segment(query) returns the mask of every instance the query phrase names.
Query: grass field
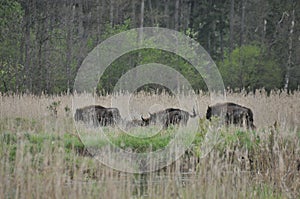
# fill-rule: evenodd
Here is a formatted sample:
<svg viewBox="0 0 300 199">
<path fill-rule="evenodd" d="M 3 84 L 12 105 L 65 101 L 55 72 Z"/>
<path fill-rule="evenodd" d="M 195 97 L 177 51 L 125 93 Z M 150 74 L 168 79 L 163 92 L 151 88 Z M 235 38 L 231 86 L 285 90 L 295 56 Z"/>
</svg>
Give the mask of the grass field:
<svg viewBox="0 0 300 199">
<path fill-rule="evenodd" d="M 215 121 L 211 123 L 199 117 L 199 126 L 195 138 L 184 155 L 170 165 L 158 171 L 142 174 L 125 173 L 108 167 L 91 157 L 85 147 L 79 139 L 72 116 L 72 96 L 39 96 L 23 95 L 0 96 L 0 198 L 150 198 L 300 198 L 300 91 L 289 94 L 282 92 L 271 92 L 269 96 L 265 91 L 257 91 L 256 94 L 232 93 L 227 93 L 227 100 L 241 104 L 252 109 L 254 114 L 254 123 L 258 128 L 254 131 L 233 127 L 219 127 Z M 110 107 L 113 100 L 118 98 L 115 104 L 120 110 L 122 117 L 127 118 L 130 111 L 132 118 L 138 118 L 142 115 L 147 116 L 149 110 L 154 111 L 168 107 L 179 107 L 190 112 L 192 111 L 191 96 L 182 96 L 178 99 L 167 95 L 153 95 L 141 94 L 134 96 L 119 95 L 95 97 L 95 103 Z M 175 128 L 172 127 L 146 139 L 138 139 L 113 128 L 101 129 L 111 137 L 112 142 L 124 149 L 140 153 L 163 148 L 173 139 Z M 89 144 L 95 147 L 103 147 L 107 145 L 106 141 L 101 139 L 101 133 L 96 129 L 90 128 L 81 134 L 82 139 L 90 140 Z M 202 145 L 204 139 L 208 132 L 218 134 L 218 139 L 210 151 L 205 155 Z M 198 105 L 197 110 L 201 117 L 205 116 L 206 109 L 210 102 L 209 96 L 205 94 L 196 95 Z M 94 103 L 93 99 L 87 96 L 81 96 L 75 105 L 79 107 Z M 135 133 L 146 134 L 148 130 L 144 128 L 138 128 Z"/>
</svg>

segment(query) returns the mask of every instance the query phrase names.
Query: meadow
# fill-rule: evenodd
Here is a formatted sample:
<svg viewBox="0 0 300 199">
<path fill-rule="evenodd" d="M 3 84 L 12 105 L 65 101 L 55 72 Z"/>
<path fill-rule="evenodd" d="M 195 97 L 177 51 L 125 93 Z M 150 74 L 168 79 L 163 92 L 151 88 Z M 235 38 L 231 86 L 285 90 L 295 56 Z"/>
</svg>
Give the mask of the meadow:
<svg viewBox="0 0 300 199">
<path fill-rule="evenodd" d="M 124 172 L 110 168 L 91 156 L 82 140 L 94 147 L 105 147 L 107 142 L 101 139 L 101 134 L 97 128 L 88 128 L 78 136 L 78 131 L 83 130 L 74 125 L 72 95 L 45 96 L 21 95 L 0 95 L 0 198 L 154 198 L 300 198 L 300 90 L 289 94 L 282 91 L 273 91 L 269 94 L 263 90 L 259 90 L 254 93 L 241 93 L 227 92 L 227 101 L 235 102 L 251 108 L 254 114 L 254 124 L 258 127 L 254 131 L 232 126 L 226 127 L 218 125 L 218 121 L 209 122 L 204 118 L 207 106 L 211 104 L 210 96 L 203 92 L 196 95 L 198 118 L 198 127 L 196 135 L 190 146 L 182 156 L 171 164 L 157 171 L 139 174 Z M 169 107 L 179 107 L 190 112 L 195 108 L 191 104 L 192 96 L 179 96 L 180 99 L 166 94 L 154 95 L 140 93 L 133 96 L 126 94 L 117 94 L 92 98 L 88 96 L 78 96 L 75 106 L 80 107 L 95 103 L 109 107 L 112 103 L 119 108 L 122 116 L 127 119 L 139 119 L 141 115 L 146 116 L 150 112 Z M 159 150 L 167 145 L 173 138 L 176 128 L 172 127 L 161 131 L 156 135 L 143 139 L 128 135 L 119 129 L 107 127 L 100 130 L 109 135 L 114 143 L 119 147 L 139 153 Z M 217 134 L 218 138 L 209 151 L 205 151 L 202 145 L 208 133 Z M 129 130 L 137 134 L 146 135 L 150 129 L 142 127 Z"/>
</svg>

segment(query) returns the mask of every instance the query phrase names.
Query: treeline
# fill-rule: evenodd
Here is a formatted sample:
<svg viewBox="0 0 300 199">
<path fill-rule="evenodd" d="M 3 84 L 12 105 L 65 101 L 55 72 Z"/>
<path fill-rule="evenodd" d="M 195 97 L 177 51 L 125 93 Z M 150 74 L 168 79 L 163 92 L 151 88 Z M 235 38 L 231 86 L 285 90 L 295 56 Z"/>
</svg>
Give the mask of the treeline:
<svg viewBox="0 0 300 199">
<path fill-rule="evenodd" d="M 75 78 L 78 70 L 83 60 L 92 49 L 107 38 L 117 33 L 137 27 L 163 27 L 180 31 L 191 37 L 200 43 L 216 62 L 223 77 L 226 87 L 253 90 L 259 88 L 264 88 L 268 90 L 276 88 L 292 90 L 297 89 L 300 84 L 300 15 L 300 3 L 295 0 L 238 0 L 221 1 L 205 0 L 201 1 L 195 0 L 50 0 L 0 0 L 0 92 L 31 92 L 37 94 L 44 92 L 49 94 L 72 91 Z M 155 62 L 173 66 L 181 73 L 189 78 L 194 89 L 205 89 L 205 83 L 201 80 L 192 67 L 181 58 L 166 52 L 155 50 L 146 49 L 138 52 L 132 52 L 115 61 L 106 71 L 100 81 L 98 87 L 98 91 L 111 92 L 118 79 L 128 70 L 141 64 Z"/>
</svg>

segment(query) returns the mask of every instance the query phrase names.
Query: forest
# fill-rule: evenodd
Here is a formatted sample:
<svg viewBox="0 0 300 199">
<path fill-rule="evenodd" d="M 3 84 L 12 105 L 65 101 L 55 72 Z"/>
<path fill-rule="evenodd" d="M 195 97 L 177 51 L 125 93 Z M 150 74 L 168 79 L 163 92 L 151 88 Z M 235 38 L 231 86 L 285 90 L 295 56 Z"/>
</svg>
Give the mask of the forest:
<svg viewBox="0 0 300 199">
<path fill-rule="evenodd" d="M 163 27 L 181 32 L 197 41 L 210 55 L 217 65 L 222 76 L 226 88 L 252 91 L 263 88 L 267 90 L 276 89 L 284 89 L 290 91 L 299 89 L 300 81 L 300 51 L 300 15 L 300 3 L 295 0 L 236 0 L 220 1 L 204 0 L 200 1 L 194 0 L 55 0 L 51 1 L 41 0 L 0 0 L 0 93 L 15 93 L 52 94 L 72 92 L 77 72 L 88 53 L 104 40 L 120 32 L 134 28 L 149 27 Z M 190 65 L 175 55 L 157 50 L 144 49 L 137 52 L 131 52 L 117 60 L 105 71 L 98 84 L 98 90 L 111 93 L 116 82 L 125 72 L 141 64 L 155 62 L 173 66 L 183 75 L 191 78 L 191 84 L 195 90 L 206 90 L 206 86 L 201 78 L 195 74 Z"/>
</svg>

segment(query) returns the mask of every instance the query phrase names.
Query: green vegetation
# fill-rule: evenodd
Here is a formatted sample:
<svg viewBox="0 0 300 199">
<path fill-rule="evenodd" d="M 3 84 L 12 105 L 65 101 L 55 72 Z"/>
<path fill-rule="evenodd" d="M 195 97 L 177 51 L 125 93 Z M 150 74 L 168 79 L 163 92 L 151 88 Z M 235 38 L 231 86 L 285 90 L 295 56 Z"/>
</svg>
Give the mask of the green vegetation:
<svg viewBox="0 0 300 199">
<path fill-rule="evenodd" d="M 50 3 L 15 0 L 1 0 L 0 7 L 0 93 L 21 92 L 55 94 L 72 92 L 75 77 L 85 57 L 99 44 L 109 37 L 124 31 L 140 27 L 161 27 L 179 31 L 196 40 L 210 55 L 216 63 L 224 76 L 226 87 L 251 90 L 259 88 L 274 89 L 272 88 L 295 90 L 299 88 L 299 51 L 300 47 L 298 38 L 300 5 L 294 1 L 287 3 L 283 1 L 230 1 L 222 2 L 189 0 L 191 1 L 160 1 L 156 0 L 140 1 L 134 0 L 130 3 L 126 0 L 119 0 L 117 4 L 110 1 L 100 2 L 96 0 L 90 0 L 86 2 L 75 2 L 67 4 L 62 1 L 57 1 Z M 186 61 L 174 54 L 154 49 L 143 49 L 135 52 L 130 52 L 117 59 L 107 70 L 98 84 L 98 92 L 107 94 L 112 92 L 116 82 L 125 72 L 139 65 L 147 63 L 158 63 L 165 64 L 176 69 L 189 80 L 195 90 L 205 90 L 206 86 L 200 76 Z M 149 92 L 157 89 L 153 85 L 140 88 Z"/>
<path fill-rule="evenodd" d="M 156 151 L 162 149 L 168 145 L 175 135 L 174 130 L 170 127 L 172 129 L 165 130 L 154 136 L 149 138 L 134 137 L 125 133 L 120 133 L 112 130 L 108 136 L 107 140 L 99 138 L 99 135 L 88 135 L 83 137 L 76 134 L 65 133 L 61 136 L 47 133 L 48 132 L 38 133 L 24 133 L 19 135 L 33 154 L 40 153 L 44 144 L 49 144 L 54 147 L 64 147 L 64 150 L 69 153 L 76 152 L 82 152 L 85 148 L 94 147 L 98 147 L 100 148 L 107 145 L 112 144 L 123 149 L 126 149 L 138 153 L 142 153 Z M 241 131 L 237 129 L 232 131 L 224 129 L 218 138 L 220 142 L 214 147 L 221 152 L 225 151 L 227 147 L 232 148 L 244 148 L 248 150 L 252 150 L 258 147 L 260 142 L 259 136 L 253 136 L 256 132 L 248 131 Z M 2 132 L 0 137 L 3 147 L 9 146 L 15 149 L 18 144 L 18 140 L 17 135 L 7 132 Z M 191 150 L 198 150 L 200 149 L 194 146 L 199 146 L 204 140 L 205 132 L 200 132 L 196 133 L 196 139 L 193 141 Z M 15 159 L 15 154 L 13 151 L 9 159 Z M 143 134 L 143 129 L 140 129 L 140 133 Z M 118 134 L 117 136 L 112 134 Z M 196 153 L 197 151 L 192 152 Z"/>
<path fill-rule="evenodd" d="M 278 63 L 276 63 L 274 56 L 270 55 L 263 46 L 253 45 L 246 45 L 239 48 L 234 49 L 225 59 L 223 64 L 219 63 L 220 67 L 220 71 L 222 75 L 225 85 L 234 88 L 238 85 L 240 85 L 240 88 L 245 88 L 253 91 L 256 89 L 263 87 L 268 90 L 279 88 L 282 83 L 282 73 Z"/>
<path fill-rule="evenodd" d="M 123 134 L 112 140 L 112 143 L 119 147 L 123 149 L 128 149 L 128 147 L 131 151 L 139 153 L 143 153 L 152 151 L 156 151 L 160 149 L 162 149 L 167 146 L 172 138 L 172 134 L 167 132 L 161 132 L 161 135 L 157 135 L 153 137 L 148 138 L 144 138 L 134 137 L 127 134 Z"/>
<path fill-rule="evenodd" d="M 206 86 L 202 78 L 194 67 L 185 60 L 177 55 L 171 53 L 156 49 L 141 49 L 143 50 L 134 51 L 124 55 L 119 58 L 110 65 L 104 73 L 99 82 L 98 87 L 98 91 L 105 95 L 107 91 L 113 91 L 115 85 L 120 78 L 128 71 L 136 66 L 141 65 L 147 64 L 156 63 L 162 64 L 170 67 L 176 70 L 188 80 L 194 90 L 198 90 L 202 89 L 207 90 Z M 164 88 L 160 85 L 149 84 L 145 84 L 143 87 L 138 89 L 138 92 L 142 90 L 150 93 L 154 93 L 156 92 L 161 93 L 162 90 L 166 90 L 169 88 Z M 143 80 L 146 82 L 146 80 L 142 79 Z"/>
<path fill-rule="evenodd" d="M 296 176 L 298 171 L 293 163 L 299 156 L 291 151 L 276 151 L 276 147 L 282 148 L 286 146 L 290 149 L 299 150 L 299 137 L 291 131 L 288 137 L 282 136 L 280 130 L 267 129 L 262 134 L 255 131 L 243 131 L 235 127 L 223 128 L 219 130 L 215 129 L 215 133 L 221 133 L 218 142 L 210 153 L 202 158 L 200 148 L 202 139 L 195 139 L 189 151 L 171 166 L 167 167 L 166 174 L 173 178 L 172 172 L 184 175 L 184 165 L 189 165 L 187 169 L 191 176 L 187 182 L 184 176 L 178 178 L 185 186 L 177 185 L 177 190 L 173 190 L 173 183 L 177 180 L 161 181 L 158 185 L 155 180 L 160 174 L 154 172 L 145 176 L 126 174 L 127 178 L 140 182 L 132 185 L 134 190 L 126 188 L 127 181 L 119 177 L 117 173 L 104 166 L 102 166 L 85 152 L 84 146 L 78 136 L 69 133 L 65 133 L 61 135 L 44 132 L 40 133 L 32 132 L 31 133 L 17 131 L 16 133 L 0 130 L 0 161 L 5 163 L 0 168 L 0 176 L 10 173 L 9 181 L 15 178 L 21 180 L 23 175 L 33 175 L 18 186 L 11 184 L 11 188 L 2 191 L 3 196 L 17 196 L 21 193 L 13 192 L 12 187 L 25 191 L 27 186 L 36 186 L 38 189 L 31 190 L 31 196 L 35 197 L 40 193 L 39 189 L 42 189 L 43 193 L 48 193 L 53 189 L 48 189 L 45 183 L 62 183 L 66 181 L 72 184 L 80 180 L 88 181 L 89 185 L 81 184 L 76 188 L 84 191 L 89 196 L 100 192 L 106 196 L 110 196 L 109 189 L 116 189 L 123 194 L 134 193 L 137 197 L 146 194 L 153 194 L 151 187 L 157 191 L 156 197 L 162 196 L 162 186 L 166 187 L 169 194 L 176 192 L 186 198 L 195 198 L 201 196 L 219 196 L 228 197 L 237 194 L 242 197 L 277 198 L 293 196 L 299 196 L 299 183 Z M 112 131 L 110 133 L 112 142 L 124 149 L 139 153 L 161 149 L 166 146 L 172 137 L 174 129 L 170 128 L 151 138 L 142 139 Z M 68 188 L 64 186 L 55 187 L 53 195 L 61 193 L 69 193 Z M 289 179 L 284 181 L 284 187 L 280 184 L 274 184 L 274 179 L 281 179 L 280 175 L 289 175 Z M 199 183 L 204 179 L 203 174 L 207 172 L 214 176 L 204 178 L 212 182 L 208 184 Z M 196 138 L 204 137 L 207 131 L 206 126 L 201 126 L 206 132 L 198 132 Z M 290 169 L 281 174 L 276 172 L 283 166 Z M 230 190 L 225 192 L 220 192 L 215 186 Z M 125 184 L 117 189 L 116 180 Z M 177 173 L 175 168 L 178 163 L 181 169 Z M 17 118 L 12 126 L 19 126 Z M 281 158 L 284 158 L 281 166 L 277 167 Z M 98 143 L 97 147 L 106 146 L 104 141 L 102 145 Z M 272 174 L 265 173 L 272 167 Z M 2 180 L 9 180 L 6 175 Z M 191 158 L 198 161 L 190 162 Z M 90 140 L 97 140 L 96 136 Z M 53 179 L 49 176 L 58 176 Z M 214 169 L 217 165 L 218 169 Z M 99 187 L 100 181 L 102 185 Z"/>
</svg>

